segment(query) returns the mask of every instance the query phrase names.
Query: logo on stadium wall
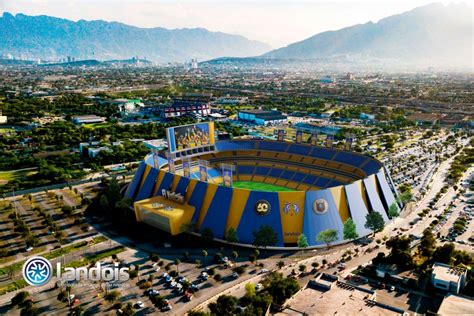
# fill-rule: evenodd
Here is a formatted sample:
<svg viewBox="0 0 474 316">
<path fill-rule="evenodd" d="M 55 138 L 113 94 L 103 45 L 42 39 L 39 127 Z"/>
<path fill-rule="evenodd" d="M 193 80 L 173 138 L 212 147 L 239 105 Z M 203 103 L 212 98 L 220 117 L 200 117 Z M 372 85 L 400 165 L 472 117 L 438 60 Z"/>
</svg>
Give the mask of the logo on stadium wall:
<svg viewBox="0 0 474 316">
<path fill-rule="evenodd" d="M 270 212 L 271 208 L 271 207 L 269 202 L 265 200 L 258 200 L 255 205 L 255 210 L 257 214 L 262 216 L 266 215 Z"/>
<path fill-rule="evenodd" d="M 29 284 L 35 286 L 40 286 L 46 284 L 51 278 L 53 273 L 52 266 L 50 261 L 40 256 L 36 256 L 29 259 L 24 263 L 22 271 L 25 281 Z"/>
<path fill-rule="evenodd" d="M 285 202 L 283 210 L 285 214 L 290 215 L 298 215 L 299 211 L 300 213 L 300 209 L 298 205 L 299 204 L 289 202 Z"/>
<path fill-rule="evenodd" d="M 321 215 L 328 211 L 328 204 L 326 200 L 324 199 L 318 199 L 313 202 L 313 210 L 316 214 Z"/>
</svg>

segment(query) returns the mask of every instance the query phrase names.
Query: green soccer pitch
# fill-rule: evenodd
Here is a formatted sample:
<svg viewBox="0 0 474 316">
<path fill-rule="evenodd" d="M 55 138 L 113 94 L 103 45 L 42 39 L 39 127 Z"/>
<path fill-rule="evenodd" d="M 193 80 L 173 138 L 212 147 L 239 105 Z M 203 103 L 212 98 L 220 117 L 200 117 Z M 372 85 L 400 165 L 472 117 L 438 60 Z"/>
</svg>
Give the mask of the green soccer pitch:
<svg viewBox="0 0 474 316">
<path fill-rule="evenodd" d="M 251 190 L 262 191 L 272 192 L 285 191 L 295 191 L 294 189 L 290 189 L 285 187 L 265 183 L 246 181 L 237 181 L 233 182 L 233 188 L 239 188 Z"/>
</svg>

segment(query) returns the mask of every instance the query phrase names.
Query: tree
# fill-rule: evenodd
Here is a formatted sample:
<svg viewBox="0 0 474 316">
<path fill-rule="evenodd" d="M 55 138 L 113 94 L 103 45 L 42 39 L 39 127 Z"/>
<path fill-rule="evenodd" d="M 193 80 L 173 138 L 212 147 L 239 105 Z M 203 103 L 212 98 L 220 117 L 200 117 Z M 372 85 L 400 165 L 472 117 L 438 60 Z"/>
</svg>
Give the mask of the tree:
<svg viewBox="0 0 474 316">
<path fill-rule="evenodd" d="M 125 198 L 121 199 L 115 203 L 115 207 L 116 209 L 121 211 L 124 216 L 125 216 L 127 211 L 128 211 L 131 206 L 133 202 L 132 199 L 128 198 Z M 123 218 L 125 217 L 121 217 Z"/>
<path fill-rule="evenodd" d="M 303 273 L 304 272 L 305 272 L 307 267 L 305 266 L 307 265 L 301 264 L 299 266 L 299 271 Z"/>
<path fill-rule="evenodd" d="M 246 294 L 247 296 L 251 296 L 255 295 L 256 291 L 255 288 L 255 284 L 250 282 L 245 285 Z"/>
<path fill-rule="evenodd" d="M 155 263 L 159 261 L 160 260 L 160 256 L 158 254 L 150 253 L 149 257 L 151 261 Z"/>
<path fill-rule="evenodd" d="M 233 296 L 225 295 L 223 295 L 219 297 L 215 303 L 210 303 L 209 306 L 208 306 L 212 314 L 219 315 L 233 315 L 237 305 L 237 298 Z"/>
<path fill-rule="evenodd" d="M 284 261 L 278 261 L 277 263 L 277 267 L 280 269 L 282 269 L 285 265 Z"/>
<path fill-rule="evenodd" d="M 296 293 L 300 288 L 300 287 L 297 281 L 291 278 L 284 278 L 282 273 L 275 272 L 271 272 L 262 282 L 262 284 L 268 292 L 273 298 L 274 303 L 281 306 L 285 301 Z"/>
<path fill-rule="evenodd" d="M 455 247 L 453 243 L 447 243 L 439 247 L 437 247 L 432 256 L 431 262 L 437 262 L 447 264 L 452 264 L 453 260 L 453 258 L 456 252 Z"/>
<path fill-rule="evenodd" d="M 366 219 L 365 228 L 372 230 L 374 235 L 375 235 L 376 232 L 383 230 L 385 223 L 384 225 L 384 220 L 382 216 L 379 212 L 373 211 L 375 212 L 371 212 L 366 215 Z"/>
<path fill-rule="evenodd" d="M 109 202 L 107 196 L 104 194 L 103 194 L 100 199 L 99 203 L 101 207 L 105 209 L 109 206 Z"/>
<path fill-rule="evenodd" d="M 436 240 L 430 228 L 426 228 L 423 232 L 423 236 L 420 240 L 419 249 L 421 254 L 426 257 L 431 257 L 431 256 L 435 250 L 436 246 Z"/>
<path fill-rule="evenodd" d="M 182 230 L 180 231 L 188 234 L 188 239 L 189 241 L 190 234 L 194 232 L 195 232 L 196 228 L 196 224 L 193 222 L 189 222 L 181 225 L 180 229 Z"/>
<path fill-rule="evenodd" d="M 201 231 L 201 237 L 206 244 L 209 244 L 214 238 L 214 234 L 211 228 L 207 227 Z"/>
<path fill-rule="evenodd" d="M 176 258 L 178 259 L 175 259 L 174 263 L 175 263 L 178 275 L 180 274 L 179 269 L 179 264 L 181 263 L 180 259 Z"/>
<path fill-rule="evenodd" d="M 108 292 L 104 297 L 104 298 L 107 302 L 112 303 L 117 300 L 120 295 L 120 293 L 116 290 L 115 290 Z"/>
<path fill-rule="evenodd" d="M 326 243 L 327 247 L 328 248 L 329 248 L 331 243 L 337 240 L 338 236 L 338 234 L 337 230 L 332 229 L 328 229 L 320 232 L 317 236 L 317 241 Z"/>
<path fill-rule="evenodd" d="M 128 302 L 125 308 L 122 310 L 122 314 L 121 315 L 127 316 L 131 316 L 135 314 L 135 310 L 132 303 L 130 302 Z"/>
<path fill-rule="evenodd" d="M 408 191 L 401 193 L 399 196 L 399 200 L 404 204 L 408 202 L 412 199 L 412 193 L 409 191 Z"/>
<path fill-rule="evenodd" d="M 344 239 L 348 240 L 352 240 L 358 238 L 359 236 L 356 229 L 356 225 L 355 224 L 351 218 L 349 218 L 344 222 L 343 231 L 343 235 Z"/>
<path fill-rule="evenodd" d="M 15 305 L 19 305 L 26 301 L 26 299 L 30 296 L 29 293 L 30 292 L 24 291 L 20 291 L 22 292 L 18 292 L 11 300 L 12 305 L 17 306 Z"/>
<path fill-rule="evenodd" d="M 394 201 L 389 207 L 388 214 L 391 217 L 389 218 L 394 218 L 398 216 L 399 214 L 399 210 L 397 205 Z"/>
<path fill-rule="evenodd" d="M 300 234 L 297 241 L 298 248 L 303 249 L 308 247 L 309 246 L 308 241 L 306 235 L 302 234 Z"/>
<path fill-rule="evenodd" d="M 203 264 L 205 267 L 206 263 L 206 257 L 208 256 L 208 252 L 206 250 L 202 250 L 201 254 L 203 258 Z"/>
<path fill-rule="evenodd" d="M 254 254 L 250 254 L 249 256 L 249 260 L 252 264 L 253 263 L 256 261 L 256 256 Z"/>
<path fill-rule="evenodd" d="M 116 178 L 112 178 L 109 185 L 107 193 L 106 193 L 108 201 L 109 201 L 109 205 L 111 205 L 115 206 L 116 203 L 122 199 L 122 196 L 120 192 L 120 187 Z"/>
<path fill-rule="evenodd" d="M 71 215 L 73 211 L 73 207 L 68 205 L 64 205 L 62 208 L 62 212 L 66 215 Z"/>
<path fill-rule="evenodd" d="M 230 243 L 237 243 L 239 240 L 236 229 L 232 227 L 230 227 L 227 232 L 226 237 L 226 241 L 228 241 Z"/>
<path fill-rule="evenodd" d="M 261 225 L 259 230 L 257 231 L 253 231 L 254 241 L 253 240 L 253 245 L 257 247 L 262 247 L 265 249 L 269 246 L 275 246 L 278 241 L 278 235 L 273 229 L 271 226 L 263 225 Z"/>
<path fill-rule="evenodd" d="M 39 309 L 31 303 L 31 304 L 26 305 L 21 311 L 20 314 L 20 316 L 35 316 L 40 315 Z M 77 315 L 79 314 L 75 314 L 73 315 Z"/>
<path fill-rule="evenodd" d="M 258 263 L 258 256 L 260 255 L 260 251 L 257 249 L 254 250 L 255 262 L 256 266 Z"/>
<path fill-rule="evenodd" d="M 234 259 L 236 261 L 239 256 L 238 252 L 236 251 L 232 251 L 231 255 Z"/>
<path fill-rule="evenodd" d="M 411 238 L 407 237 L 400 237 L 396 236 L 398 237 L 393 237 L 389 239 L 386 243 L 386 247 L 390 250 L 390 254 L 387 257 L 385 261 L 388 263 L 394 264 L 398 267 L 403 270 L 411 268 L 413 265 L 413 259 L 411 255 L 411 247 L 410 249 L 411 242 Z"/>
</svg>

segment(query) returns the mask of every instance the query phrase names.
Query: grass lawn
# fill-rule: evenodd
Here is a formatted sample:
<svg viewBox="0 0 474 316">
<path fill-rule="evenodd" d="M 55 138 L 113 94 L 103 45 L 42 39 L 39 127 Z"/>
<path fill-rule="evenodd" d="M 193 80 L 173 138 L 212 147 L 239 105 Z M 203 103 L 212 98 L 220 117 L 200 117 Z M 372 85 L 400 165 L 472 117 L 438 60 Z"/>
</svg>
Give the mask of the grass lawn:
<svg viewBox="0 0 474 316">
<path fill-rule="evenodd" d="M 90 129 L 103 128 L 109 127 L 112 125 L 108 123 L 93 123 L 91 124 L 83 124 L 82 127 Z"/>
<path fill-rule="evenodd" d="M 7 183 L 13 180 L 19 180 L 26 179 L 27 177 L 32 175 L 38 171 L 34 170 L 37 168 L 30 168 L 28 169 L 17 170 L 7 171 L 0 171 L 0 185 L 5 182 Z"/>
<path fill-rule="evenodd" d="M 269 192 L 288 191 L 295 191 L 294 189 L 290 189 L 285 187 L 265 183 L 246 181 L 237 181 L 233 182 L 233 188 L 239 188 L 251 190 L 265 191 Z"/>
</svg>

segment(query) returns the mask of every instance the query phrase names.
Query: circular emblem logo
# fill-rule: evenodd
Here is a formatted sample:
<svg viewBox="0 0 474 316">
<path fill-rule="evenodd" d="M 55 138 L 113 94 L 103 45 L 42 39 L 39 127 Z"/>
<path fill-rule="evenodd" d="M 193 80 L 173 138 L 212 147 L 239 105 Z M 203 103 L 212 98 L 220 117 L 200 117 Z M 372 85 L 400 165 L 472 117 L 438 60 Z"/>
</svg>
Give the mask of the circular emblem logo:
<svg viewBox="0 0 474 316">
<path fill-rule="evenodd" d="M 318 199 L 313 202 L 313 210 L 316 214 L 320 215 L 325 213 L 328 209 L 328 204 L 326 200 L 324 199 Z"/>
<path fill-rule="evenodd" d="M 35 286 L 40 286 L 46 284 L 51 279 L 52 275 L 52 266 L 50 261 L 40 256 L 36 256 L 29 259 L 24 263 L 22 271 L 25 281 L 29 284 Z"/>
<path fill-rule="evenodd" d="M 268 201 L 264 200 L 258 200 L 255 205 L 255 209 L 256 213 L 262 216 L 263 216 L 269 213 L 270 209 L 271 209 L 270 204 Z"/>
</svg>

